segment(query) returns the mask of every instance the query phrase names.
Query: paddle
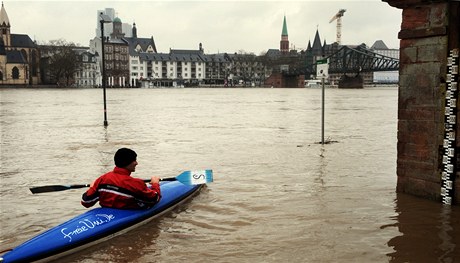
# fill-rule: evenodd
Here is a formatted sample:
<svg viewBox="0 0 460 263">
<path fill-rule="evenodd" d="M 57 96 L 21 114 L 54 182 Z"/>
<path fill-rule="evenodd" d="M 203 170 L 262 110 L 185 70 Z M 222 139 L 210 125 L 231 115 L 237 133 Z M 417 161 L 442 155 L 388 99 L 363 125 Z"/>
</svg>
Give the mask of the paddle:
<svg viewBox="0 0 460 263">
<path fill-rule="evenodd" d="M 188 185 L 192 185 L 209 183 L 213 181 L 213 175 L 212 170 L 199 170 L 197 171 L 184 171 L 179 175 L 175 177 L 165 178 L 160 179 L 160 181 L 178 181 L 184 184 Z M 40 193 L 60 191 L 89 187 L 89 184 L 76 184 L 72 185 L 52 185 L 33 187 L 29 190 L 34 194 Z M 144 179 L 143 181 L 147 183 L 150 182 L 150 179 Z"/>
</svg>

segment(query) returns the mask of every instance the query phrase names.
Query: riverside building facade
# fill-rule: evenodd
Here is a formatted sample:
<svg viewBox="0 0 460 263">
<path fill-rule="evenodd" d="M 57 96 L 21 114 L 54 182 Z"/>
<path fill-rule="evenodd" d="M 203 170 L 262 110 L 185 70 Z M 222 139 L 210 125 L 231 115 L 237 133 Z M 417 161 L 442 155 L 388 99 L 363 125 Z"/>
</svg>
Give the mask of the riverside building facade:
<svg viewBox="0 0 460 263">
<path fill-rule="evenodd" d="M 197 86 L 201 85 L 210 86 L 237 86 L 303 87 L 304 79 L 311 79 L 316 77 L 314 68 L 318 59 L 323 59 L 337 51 L 341 46 L 336 43 L 328 44 L 321 42 L 318 30 L 312 43 L 308 42 L 306 49 L 299 52 L 295 50 L 290 50 L 286 17 L 283 17 L 281 37 L 279 48 L 269 50 L 263 55 L 255 55 L 249 52 L 206 54 L 200 42 L 198 49 L 188 50 L 170 49 L 168 53 L 158 53 L 154 37 L 146 38 L 138 37 L 136 24 L 130 25 L 122 22 L 112 7 L 97 11 L 96 20 L 97 24 L 95 37 L 90 40 L 89 48 L 75 47 L 76 60 L 80 62 L 72 79 L 67 81 L 65 86 L 85 87 L 98 86 L 102 85 L 102 40 L 104 40 L 104 54 L 106 81 L 107 87 L 153 87 L 164 86 L 168 87 Z M 0 14 L 1 37 L 0 42 L 0 84 L 37 84 L 44 83 L 53 85 L 53 81 L 46 78 L 48 75 L 46 66 L 39 64 L 53 55 L 37 46 L 27 35 L 10 34 L 10 23 L 3 4 Z M 103 38 L 100 20 L 100 12 L 111 19 L 111 23 L 103 23 L 104 34 Z M 342 74 L 330 74 L 328 81 L 332 84 L 337 83 Z M 362 73 L 366 84 L 372 83 L 372 73 Z M 387 52 L 376 47 L 378 51 Z"/>
<path fill-rule="evenodd" d="M 0 10 L 0 85 L 33 85 L 40 84 L 40 67 L 39 63 L 40 59 L 40 53 L 37 45 L 28 35 L 22 34 L 12 34 L 10 21 L 3 3 Z"/>
<path fill-rule="evenodd" d="M 206 54 L 200 42 L 197 50 L 170 49 L 169 53 L 158 53 L 153 37 L 147 38 L 138 37 L 136 24 L 129 28 L 122 23 L 120 18 L 114 16 L 115 10 L 107 7 L 104 11 L 98 11 L 97 17 L 99 22 L 99 12 L 103 12 L 106 16 L 114 17 L 112 22 L 104 25 L 104 37 L 106 73 L 108 86 L 133 87 L 176 87 L 206 85 L 215 86 L 230 86 L 249 83 L 262 85 L 262 81 L 272 73 L 263 65 L 263 60 L 252 54 L 229 54 L 225 53 L 211 54 Z M 102 48 L 100 23 L 96 29 L 96 37 L 90 41 L 90 52 L 95 54 L 101 68 L 102 62 L 101 58 Z M 287 32 L 285 21 L 282 27 L 286 28 L 283 32 Z"/>
</svg>

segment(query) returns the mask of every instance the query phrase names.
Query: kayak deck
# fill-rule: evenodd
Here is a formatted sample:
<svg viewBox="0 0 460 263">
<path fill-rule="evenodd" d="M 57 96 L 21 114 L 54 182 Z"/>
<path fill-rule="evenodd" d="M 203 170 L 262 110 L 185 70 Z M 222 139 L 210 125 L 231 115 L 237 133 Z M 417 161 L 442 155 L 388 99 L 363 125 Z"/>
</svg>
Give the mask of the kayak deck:
<svg viewBox="0 0 460 263">
<path fill-rule="evenodd" d="M 28 262 L 45 260 L 47 261 L 71 254 L 124 233 L 134 228 L 146 223 L 172 209 L 184 202 L 200 189 L 204 185 L 185 185 L 177 181 L 170 182 L 161 182 L 161 186 L 162 197 L 159 203 L 151 208 L 143 210 L 125 210 L 99 207 L 88 211 L 42 233 L 36 236 L 3 255 L 0 259 L 0 263 L 21 262 Z"/>
</svg>

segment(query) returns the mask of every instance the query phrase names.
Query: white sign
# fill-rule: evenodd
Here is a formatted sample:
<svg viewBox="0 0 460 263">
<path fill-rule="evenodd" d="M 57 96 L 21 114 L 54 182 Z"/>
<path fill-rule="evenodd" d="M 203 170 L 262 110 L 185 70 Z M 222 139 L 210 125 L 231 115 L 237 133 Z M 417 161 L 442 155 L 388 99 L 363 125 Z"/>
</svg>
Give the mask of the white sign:
<svg viewBox="0 0 460 263">
<path fill-rule="evenodd" d="M 322 59 L 324 60 L 318 60 L 317 63 L 317 78 L 328 78 L 328 67 L 329 67 L 327 59 Z"/>
</svg>

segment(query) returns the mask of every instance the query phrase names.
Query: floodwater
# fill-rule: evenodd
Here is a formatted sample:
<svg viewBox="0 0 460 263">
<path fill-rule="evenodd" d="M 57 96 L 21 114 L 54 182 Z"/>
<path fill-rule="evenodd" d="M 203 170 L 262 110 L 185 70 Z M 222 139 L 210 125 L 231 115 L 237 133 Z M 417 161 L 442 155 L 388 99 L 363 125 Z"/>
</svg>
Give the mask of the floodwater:
<svg viewBox="0 0 460 263">
<path fill-rule="evenodd" d="M 83 189 L 31 195 L 28 187 L 52 184 L 73 184 L 88 183 L 113 167 L 113 154 L 119 147 L 128 147 L 137 151 L 139 164 L 134 177 L 149 178 L 152 174 L 170 178 L 185 170 L 214 169 L 214 181 L 189 202 L 170 213 L 130 232 L 60 260 L 59 262 L 375 262 L 460 262 L 460 207 L 447 207 L 435 202 L 395 193 L 396 181 L 397 87 L 376 87 L 359 90 L 326 89 L 325 136 L 327 144 L 318 144 L 321 140 L 321 89 L 200 89 L 107 89 L 108 127 L 103 126 L 102 89 L 0 89 L 1 145 L 0 192 L 0 251 L 14 247 L 35 235 L 85 211 L 79 202 Z"/>
</svg>

